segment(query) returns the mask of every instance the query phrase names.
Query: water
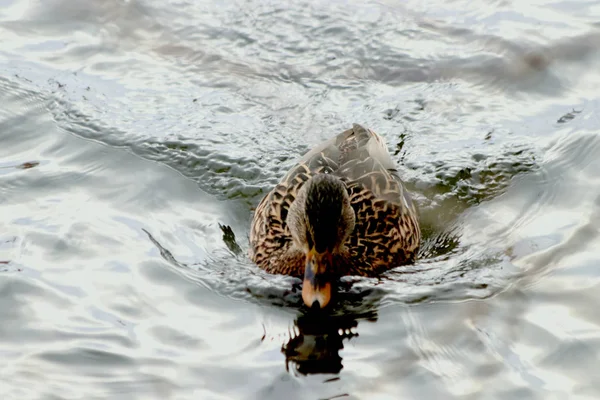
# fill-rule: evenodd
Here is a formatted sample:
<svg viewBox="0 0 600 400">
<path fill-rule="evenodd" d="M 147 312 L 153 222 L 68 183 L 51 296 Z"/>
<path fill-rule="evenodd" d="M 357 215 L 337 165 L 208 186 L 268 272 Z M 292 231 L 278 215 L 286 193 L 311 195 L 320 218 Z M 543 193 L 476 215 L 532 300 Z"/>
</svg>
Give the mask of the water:
<svg viewBox="0 0 600 400">
<path fill-rule="evenodd" d="M 599 396 L 600 319 L 599 315 L 600 133 L 600 6 L 594 1 L 401 2 L 297 2 L 286 7 L 279 2 L 126 1 L 0 0 L 0 399 L 329 399 L 336 398 L 593 399 Z M 342 288 L 343 298 L 327 318 L 304 314 L 297 280 L 264 274 L 245 257 L 251 210 L 304 151 L 355 123 L 364 124 L 384 136 L 420 206 L 426 239 L 419 264 L 393 271 L 380 279 L 349 279 Z"/>
</svg>

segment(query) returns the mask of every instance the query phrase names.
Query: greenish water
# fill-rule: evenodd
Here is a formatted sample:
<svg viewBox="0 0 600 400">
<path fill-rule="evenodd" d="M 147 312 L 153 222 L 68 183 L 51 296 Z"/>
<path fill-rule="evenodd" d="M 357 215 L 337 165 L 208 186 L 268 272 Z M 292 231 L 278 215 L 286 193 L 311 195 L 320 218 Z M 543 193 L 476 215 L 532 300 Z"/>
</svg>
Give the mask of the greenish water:
<svg viewBox="0 0 600 400">
<path fill-rule="evenodd" d="M 415 2 L 269 2 L 138 1 L 0 0 L 0 360 L 0 399 L 448 399 L 594 399 L 600 396 L 599 238 L 600 218 L 600 31 L 598 2 Z M 324 319 L 304 314 L 297 279 L 264 274 L 245 257 L 252 209 L 304 151 L 357 122 L 383 135 L 420 207 L 426 241 L 418 264 L 393 270 L 380 279 L 347 279 L 340 304 Z"/>
</svg>

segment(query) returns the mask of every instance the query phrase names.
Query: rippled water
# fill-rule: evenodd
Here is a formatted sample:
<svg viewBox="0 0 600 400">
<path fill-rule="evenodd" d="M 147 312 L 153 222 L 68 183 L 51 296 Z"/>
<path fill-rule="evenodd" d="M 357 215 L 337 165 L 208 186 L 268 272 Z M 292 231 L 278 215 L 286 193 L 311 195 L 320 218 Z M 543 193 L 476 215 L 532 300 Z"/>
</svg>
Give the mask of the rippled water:
<svg viewBox="0 0 600 400">
<path fill-rule="evenodd" d="M 591 399 L 600 397 L 599 231 L 600 225 L 600 5 L 597 1 L 353 2 L 210 2 L 183 0 L 48 1 L 0 0 L 0 351 L 0 399 L 247 399 L 417 398 L 428 399 Z M 296 279 L 265 274 L 246 259 L 247 235 L 253 207 L 305 150 L 355 123 L 360 122 L 384 136 L 420 206 L 426 241 L 418 264 L 392 271 L 380 279 L 348 279 L 344 286 L 342 300 L 327 317 L 304 314 Z"/>
</svg>

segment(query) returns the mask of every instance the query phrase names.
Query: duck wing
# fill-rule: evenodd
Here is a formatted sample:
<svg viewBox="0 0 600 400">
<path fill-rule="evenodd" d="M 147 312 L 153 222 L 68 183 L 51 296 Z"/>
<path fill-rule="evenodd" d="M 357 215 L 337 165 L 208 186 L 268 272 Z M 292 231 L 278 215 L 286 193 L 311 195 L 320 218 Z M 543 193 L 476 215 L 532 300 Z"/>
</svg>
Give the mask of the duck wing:
<svg viewBox="0 0 600 400">
<path fill-rule="evenodd" d="M 336 148 L 330 155 L 338 157 L 338 168 L 333 172 L 346 182 L 352 206 L 356 215 L 356 224 L 354 232 L 349 238 L 347 246 L 354 260 L 358 260 L 354 273 L 371 276 L 391 267 L 408 263 L 414 259 L 420 243 L 420 230 L 418 222 L 418 212 L 415 204 L 404 187 L 382 137 L 360 125 L 354 124 L 353 128 L 337 137 Z"/>
<path fill-rule="evenodd" d="M 333 172 L 352 186 L 359 186 L 362 190 L 370 193 L 371 197 L 391 203 L 400 207 L 406 212 L 416 213 L 416 208 L 408 192 L 404 189 L 403 184 L 397 172 L 396 166 L 389 153 L 384 139 L 376 133 L 355 123 L 352 128 L 346 131 L 336 137 L 336 149 L 332 149 L 331 153 L 324 152 L 331 158 L 337 157 L 339 167 Z"/>
</svg>

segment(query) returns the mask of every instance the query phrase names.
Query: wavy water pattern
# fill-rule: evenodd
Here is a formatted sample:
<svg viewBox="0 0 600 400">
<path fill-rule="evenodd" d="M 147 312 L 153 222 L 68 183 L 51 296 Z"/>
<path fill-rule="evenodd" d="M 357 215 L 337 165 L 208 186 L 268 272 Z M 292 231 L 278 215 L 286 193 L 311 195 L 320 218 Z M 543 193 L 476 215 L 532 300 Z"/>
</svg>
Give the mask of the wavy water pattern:
<svg viewBox="0 0 600 400">
<path fill-rule="evenodd" d="M 224 3 L 186 0 L 74 1 L 0 0 L 0 359 L 0 399 L 268 399 L 401 398 L 530 399 L 597 398 L 600 325 L 598 314 L 600 200 L 599 165 L 600 9 L 597 2 L 437 1 L 298 2 L 287 4 L 269 0 Z M 393 269 L 378 279 L 344 278 L 335 307 L 325 313 L 310 313 L 302 306 L 300 280 L 263 273 L 247 259 L 249 222 L 255 205 L 305 151 L 356 122 L 381 133 L 420 209 L 424 241 L 417 264 Z"/>
</svg>

